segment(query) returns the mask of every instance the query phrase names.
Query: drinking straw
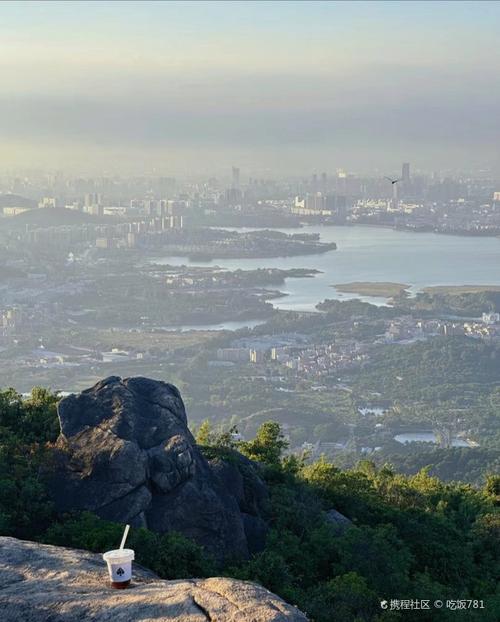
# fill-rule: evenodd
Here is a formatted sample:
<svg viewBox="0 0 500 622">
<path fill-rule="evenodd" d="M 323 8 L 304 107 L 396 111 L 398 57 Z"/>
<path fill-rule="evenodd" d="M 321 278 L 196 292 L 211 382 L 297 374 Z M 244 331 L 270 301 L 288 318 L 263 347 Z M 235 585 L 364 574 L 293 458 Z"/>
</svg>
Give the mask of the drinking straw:
<svg viewBox="0 0 500 622">
<path fill-rule="evenodd" d="M 128 523 L 125 527 L 124 533 L 122 538 L 120 546 L 120 550 L 122 550 L 124 547 L 128 534 L 130 527 L 130 526 Z"/>
</svg>

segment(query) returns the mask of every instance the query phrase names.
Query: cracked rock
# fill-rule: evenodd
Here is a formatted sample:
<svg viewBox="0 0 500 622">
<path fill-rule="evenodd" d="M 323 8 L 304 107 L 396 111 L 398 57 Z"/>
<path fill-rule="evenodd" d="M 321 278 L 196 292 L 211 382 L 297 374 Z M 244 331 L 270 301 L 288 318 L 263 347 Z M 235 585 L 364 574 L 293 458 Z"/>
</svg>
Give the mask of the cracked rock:
<svg viewBox="0 0 500 622">
<path fill-rule="evenodd" d="M 215 578 L 169 581 L 161 580 L 153 573 L 134 564 L 134 575 L 130 590 L 114 590 L 109 587 L 107 571 L 101 555 L 78 550 L 39 544 L 0 536 L 0 608 L 2 622 L 76 622 L 82 620 L 97 622 L 130 622 L 137 620 L 156 622 L 307 622 L 306 616 L 270 592 L 255 584 L 226 578 Z"/>
</svg>

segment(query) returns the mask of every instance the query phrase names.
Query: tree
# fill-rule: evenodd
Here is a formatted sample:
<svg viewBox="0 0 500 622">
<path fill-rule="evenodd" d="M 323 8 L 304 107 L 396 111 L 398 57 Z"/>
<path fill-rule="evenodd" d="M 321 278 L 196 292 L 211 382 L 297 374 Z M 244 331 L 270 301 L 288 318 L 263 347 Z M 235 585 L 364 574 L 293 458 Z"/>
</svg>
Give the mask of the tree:
<svg viewBox="0 0 500 622">
<path fill-rule="evenodd" d="M 164 578 L 173 579 L 210 576 L 215 573 L 215 566 L 213 561 L 198 544 L 176 532 L 170 532 L 162 535 L 142 528 L 133 528 L 128 539 L 129 546 L 135 550 L 138 562 L 150 568 Z M 89 512 L 63 516 L 61 521 L 54 524 L 48 529 L 44 537 L 44 541 L 53 544 L 78 548 L 99 552 L 117 548 L 123 532 L 123 525 L 104 520 Z"/>
<path fill-rule="evenodd" d="M 352 571 L 369 578 L 370 585 L 387 598 L 396 593 L 403 593 L 407 590 L 410 565 L 412 560 L 410 552 L 403 541 L 398 537 L 396 529 L 391 525 L 381 525 L 373 528 L 367 526 L 359 527 L 352 527 L 346 531 L 344 535 L 337 540 L 337 544 L 339 559 L 338 570 L 347 572 Z"/>
<path fill-rule="evenodd" d="M 241 442 L 238 446 L 241 451 L 251 459 L 272 466 L 279 466 L 283 451 L 288 447 L 288 442 L 284 437 L 279 423 L 272 421 L 267 421 L 260 426 L 255 437 L 252 441 L 247 441 Z"/>
<path fill-rule="evenodd" d="M 205 419 L 201 424 L 196 434 L 196 443 L 199 445 L 206 446 L 210 445 L 213 437 L 212 428 L 210 423 L 208 419 Z"/>
<path fill-rule="evenodd" d="M 495 505 L 500 505 L 500 475 L 488 475 L 486 481 L 485 488 L 485 492 L 488 498 L 492 500 Z"/>
<path fill-rule="evenodd" d="M 354 571 L 336 577 L 327 582 L 319 584 L 311 594 L 307 612 L 316 622 L 331 622 L 331 620 L 370 622 L 375 619 L 376 614 L 380 612 L 379 598 L 376 593 L 369 588 L 365 579 Z"/>
</svg>

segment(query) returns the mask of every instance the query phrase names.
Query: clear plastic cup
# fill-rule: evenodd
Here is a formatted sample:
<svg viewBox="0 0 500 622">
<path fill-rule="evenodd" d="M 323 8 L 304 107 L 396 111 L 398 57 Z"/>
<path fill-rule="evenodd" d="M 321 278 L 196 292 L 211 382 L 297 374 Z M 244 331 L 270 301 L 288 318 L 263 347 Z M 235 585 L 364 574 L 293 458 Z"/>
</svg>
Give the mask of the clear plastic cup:
<svg viewBox="0 0 500 622">
<path fill-rule="evenodd" d="M 118 549 L 105 552 L 103 555 L 103 559 L 107 562 L 108 570 L 111 582 L 111 587 L 119 589 L 124 589 L 130 585 L 132 574 L 132 562 L 135 558 L 134 551 L 131 549 Z"/>
</svg>

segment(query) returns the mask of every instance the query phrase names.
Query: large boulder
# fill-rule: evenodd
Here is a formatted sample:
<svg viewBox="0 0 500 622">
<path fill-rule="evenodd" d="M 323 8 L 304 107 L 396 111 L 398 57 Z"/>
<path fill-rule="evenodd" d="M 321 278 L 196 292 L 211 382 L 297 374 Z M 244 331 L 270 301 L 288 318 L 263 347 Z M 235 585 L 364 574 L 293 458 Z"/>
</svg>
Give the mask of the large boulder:
<svg viewBox="0 0 500 622">
<path fill-rule="evenodd" d="M 307 622 L 306 617 L 298 610 L 263 588 L 252 583 L 225 578 L 196 579 L 171 581 L 160 580 L 155 574 L 134 564 L 134 574 L 131 589 L 115 590 L 109 587 L 106 566 L 100 555 L 77 550 L 22 541 L 12 538 L 0 537 L 0 609 L 2 622 L 74 622 L 85 620 L 96 622 L 132 622 L 136 621 L 163 622 Z"/>
<path fill-rule="evenodd" d="M 267 492 L 253 465 L 241 456 L 230 465 L 208 463 L 198 448 L 187 426 L 186 412 L 179 390 L 171 384 L 140 377 L 122 379 L 113 375 L 79 394 L 71 395 L 60 401 L 58 408 L 61 432 L 54 449 L 51 465 L 46 474 L 48 487 L 59 511 L 90 510 L 105 519 L 145 527 L 160 532 L 175 530 L 195 540 L 220 558 L 230 556 L 245 556 L 261 547 L 262 534 L 265 529 L 261 516 Z"/>
</svg>

